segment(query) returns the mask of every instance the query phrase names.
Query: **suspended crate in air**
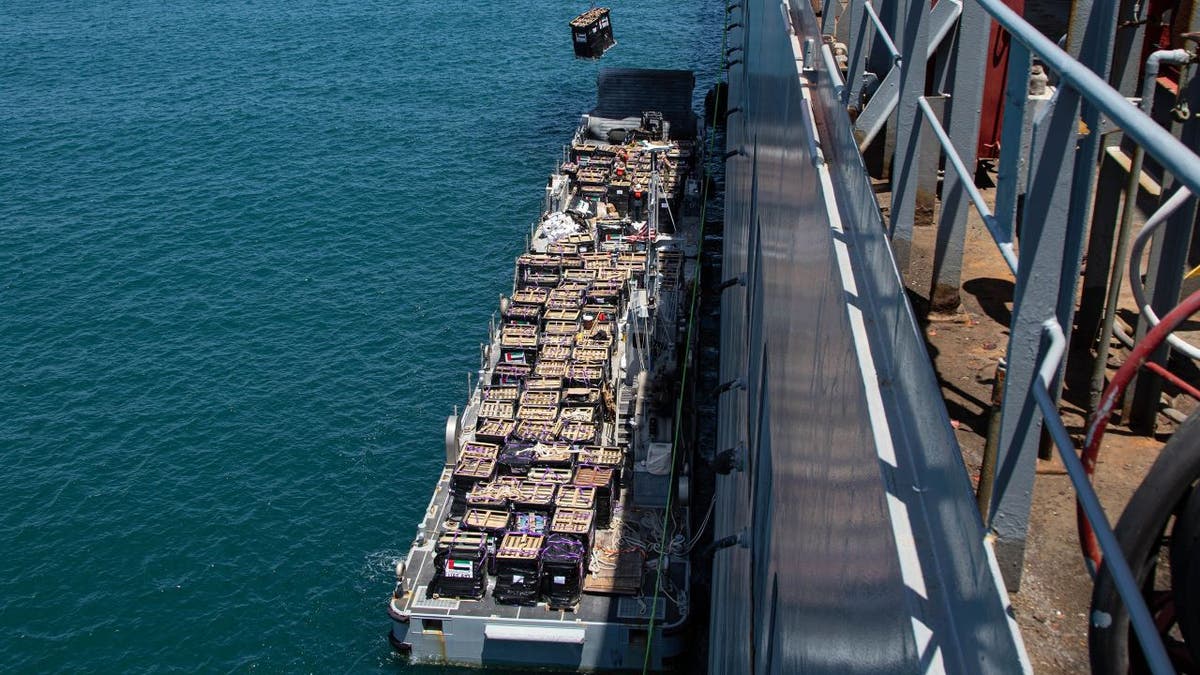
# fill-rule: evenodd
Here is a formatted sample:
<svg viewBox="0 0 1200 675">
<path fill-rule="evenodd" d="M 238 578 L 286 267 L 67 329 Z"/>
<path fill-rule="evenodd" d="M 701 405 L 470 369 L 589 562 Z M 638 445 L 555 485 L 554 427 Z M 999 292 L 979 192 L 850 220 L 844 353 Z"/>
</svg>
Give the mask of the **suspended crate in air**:
<svg viewBox="0 0 1200 675">
<path fill-rule="evenodd" d="M 597 59 L 615 44 L 608 8 L 592 8 L 571 21 L 571 26 L 573 38 L 574 52 L 577 58 Z"/>
</svg>

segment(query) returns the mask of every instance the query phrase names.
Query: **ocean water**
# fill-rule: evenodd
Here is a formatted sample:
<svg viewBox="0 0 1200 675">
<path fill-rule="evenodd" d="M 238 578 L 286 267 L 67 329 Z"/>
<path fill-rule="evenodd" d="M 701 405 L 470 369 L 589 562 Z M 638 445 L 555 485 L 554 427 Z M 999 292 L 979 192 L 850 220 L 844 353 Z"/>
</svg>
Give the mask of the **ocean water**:
<svg viewBox="0 0 1200 675">
<path fill-rule="evenodd" d="M 407 669 L 387 645 L 384 600 L 439 469 L 443 421 L 462 400 L 497 296 L 509 288 L 512 262 L 539 207 L 542 186 L 578 118 L 593 103 L 595 73 L 603 65 L 696 69 L 701 98 L 717 67 L 723 9 L 715 0 L 613 3 L 618 45 L 599 63 L 573 60 L 567 21 L 588 6 L 580 2 L 339 1 L 9 0 L 0 4 L 0 672 L 95 671 L 393 672 Z"/>
</svg>

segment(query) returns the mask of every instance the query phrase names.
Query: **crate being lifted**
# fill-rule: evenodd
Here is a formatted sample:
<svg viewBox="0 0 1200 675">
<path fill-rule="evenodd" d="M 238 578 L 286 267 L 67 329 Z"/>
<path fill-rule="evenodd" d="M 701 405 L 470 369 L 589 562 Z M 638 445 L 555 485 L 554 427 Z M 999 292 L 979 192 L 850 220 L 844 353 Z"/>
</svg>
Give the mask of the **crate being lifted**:
<svg viewBox="0 0 1200 675">
<path fill-rule="evenodd" d="M 573 37 L 574 53 L 577 58 L 598 59 L 610 48 L 616 44 L 613 34 L 610 18 L 610 10 L 606 8 L 592 8 L 577 17 L 570 22 Z"/>
</svg>

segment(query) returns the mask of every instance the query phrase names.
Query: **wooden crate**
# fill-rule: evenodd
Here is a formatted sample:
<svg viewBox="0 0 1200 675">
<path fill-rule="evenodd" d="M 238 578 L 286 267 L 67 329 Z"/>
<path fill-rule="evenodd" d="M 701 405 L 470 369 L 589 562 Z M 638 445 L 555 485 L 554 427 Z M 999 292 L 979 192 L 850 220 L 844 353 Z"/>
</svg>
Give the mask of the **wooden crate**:
<svg viewBox="0 0 1200 675">
<path fill-rule="evenodd" d="M 558 411 L 557 407 L 539 406 L 532 406 L 522 405 L 517 412 L 517 419 L 523 421 L 527 420 L 540 421 L 553 421 L 557 419 Z"/>
<path fill-rule="evenodd" d="M 502 510 L 496 510 L 472 508 L 467 511 L 463 518 L 464 527 L 475 530 L 495 532 L 506 529 L 509 521 L 509 512 Z"/>
<path fill-rule="evenodd" d="M 537 467 L 530 467 L 528 477 L 530 482 L 537 482 L 555 484 L 568 484 L 572 482 L 573 470 L 568 468 L 559 468 Z"/>
<path fill-rule="evenodd" d="M 513 419 L 515 407 L 513 401 L 492 401 L 486 400 L 481 403 L 479 410 L 479 416 L 487 418 L 509 420 Z"/>
<path fill-rule="evenodd" d="M 578 252 L 578 248 L 577 245 L 563 241 L 557 241 L 547 245 L 545 250 L 549 253 L 568 254 L 573 254 Z"/>
<path fill-rule="evenodd" d="M 604 379 L 604 369 L 602 365 L 574 363 L 569 363 L 565 368 L 562 376 L 568 381 L 576 383 L 601 383 Z"/>
<path fill-rule="evenodd" d="M 596 442 L 597 436 L 597 429 L 595 424 L 583 422 L 572 422 L 568 421 L 563 423 L 559 433 L 559 437 L 573 443 L 592 443 Z"/>
<path fill-rule="evenodd" d="M 575 281 L 584 281 L 589 282 L 595 279 L 596 274 L 594 270 L 584 269 L 579 269 L 577 270 L 570 270 L 564 273 L 564 280 Z M 582 244 L 584 242 L 575 242 L 578 244 Z M 590 242 L 590 237 L 587 238 Z"/>
<path fill-rule="evenodd" d="M 556 421 L 550 422 L 542 421 L 526 420 L 518 423 L 513 435 L 518 439 L 530 442 L 551 442 L 557 440 L 560 430 L 560 424 Z"/>
<path fill-rule="evenodd" d="M 568 468 L 573 462 L 575 453 L 569 443 L 538 443 L 533 449 L 535 457 L 534 466 L 540 466 L 555 465 L 556 468 Z"/>
<path fill-rule="evenodd" d="M 501 339 L 500 343 L 502 347 L 511 348 L 536 348 L 538 335 L 536 326 L 517 324 L 506 324 L 502 329 Z"/>
<path fill-rule="evenodd" d="M 569 293 L 561 293 L 556 291 L 552 293 L 546 304 L 546 310 L 542 320 L 575 321 L 579 319 L 579 310 L 584 303 L 584 298 L 580 295 Z"/>
<path fill-rule="evenodd" d="M 539 362 L 544 361 L 565 361 L 571 356 L 572 348 L 566 345 L 542 345 L 538 355 Z"/>
<path fill-rule="evenodd" d="M 565 321 L 574 322 L 580 320 L 580 307 L 584 304 L 582 298 L 573 296 L 552 296 L 547 302 L 547 308 L 541 319 L 545 321 Z"/>
<path fill-rule="evenodd" d="M 499 446 L 491 443 L 485 443 L 474 441 L 469 441 L 463 444 L 459 454 L 460 457 L 473 457 L 487 459 L 494 459 L 498 456 Z"/>
<path fill-rule="evenodd" d="M 631 276 L 629 270 L 615 268 L 610 266 L 609 269 L 598 271 L 597 276 L 597 280 L 604 280 L 615 281 L 623 283 L 628 281 Z M 611 255 L 606 253 L 605 255 Z"/>
<path fill-rule="evenodd" d="M 590 509 L 564 508 L 559 508 L 553 516 L 549 532 L 574 535 L 589 539 L 592 529 L 594 514 Z"/>
<path fill-rule="evenodd" d="M 589 297 L 582 309 L 585 317 L 592 316 L 592 322 L 582 321 L 590 334 L 601 331 L 610 335 L 615 330 L 614 325 L 620 314 L 616 296 L 597 298 Z"/>
<path fill-rule="evenodd" d="M 558 419 L 564 423 L 564 432 L 568 423 L 593 423 L 595 416 L 595 407 L 578 406 L 576 407 L 563 408 L 559 413 Z"/>
<path fill-rule="evenodd" d="M 457 478 L 470 478 L 482 480 L 489 480 L 494 476 L 496 465 L 496 458 L 469 457 L 461 457 L 458 462 L 454 470 L 453 475 Z"/>
<path fill-rule="evenodd" d="M 496 559 L 521 560 L 530 560 L 537 559 L 540 554 L 544 538 L 544 536 L 518 533 L 509 533 L 504 536 L 496 553 Z"/>
<path fill-rule="evenodd" d="M 595 278 L 599 280 L 607 277 L 599 271 L 612 268 L 613 258 L 611 254 L 600 252 L 591 252 L 589 253 L 581 253 L 580 257 L 583 263 L 584 268 L 598 271 Z"/>
<path fill-rule="evenodd" d="M 516 495 L 520 480 L 516 478 L 504 476 L 497 478 L 490 482 L 476 484 L 467 495 L 467 503 L 474 507 L 490 507 L 496 510 L 507 508 L 508 502 Z"/>
<path fill-rule="evenodd" d="M 561 278 L 558 273 L 550 272 L 528 271 L 518 278 L 522 288 L 533 286 L 543 288 L 549 288 L 557 286 Z"/>
<path fill-rule="evenodd" d="M 577 468 L 574 478 L 573 484 L 578 486 L 607 487 L 611 486 L 614 474 L 614 468 L 610 466 L 586 465 L 582 465 Z"/>
<path fill-rule="evenodd" d="M 520 364 L 502 363 L 493 368 L 492 379 L 492 385 L 512 385 L 527 378 L 532 371 L 531 366 Z"/>
<path fill-rule="evenodd" d="M 542 305 L 518 303 L 511 303 L 505 310 L 503 314 L 504 318 L 509 321 L 517 321 L 525 323 L 535 324 L 540 321 L 542 314 Z"/>
<path fill-rule="evenodd" d="M 556 391 L 562 389 L 562 382 L 561 378 L 536 377 L 528 379 L 525 383 L 525 387 L 527 391 Z"/>
<path fill-rule="evenodd" d="M 556 321 L 545 321 L 544 333 L 552 335 L 575 335 L 579 330 L 579 326 L 578 322 L 564 321 Z"/>
<path fill-rule="evenodd" d="M 618 447 L 594 446 L 585 446 L 580 452 L 578 459 L 581 464 L 587 464 L 607 467 L 612 468 L 621 466 L 624 461 L 624 451 Z"/>
<path fill-rule="evenodd" d="M 565 334 L 549 334 L 543 332 L 539 338 L 539 344 L 543 346 L 561 346 L 569 348 L 575 343 L 575 333 Z"/>
<path fill-rule="evenodd" d="M 542 509 L 553 506 L 558 485 L 554 483 L 544 482 L 536 482 L 529 480 L 520 482 L 516 487 L 515 494 L 511 500 L 517 509 L 537 508 Z"/>
<path fill-rule="evenodd" d="M 547 268 L 558 269 L 561 264 L 562 256 L 531 252 L 528 252 L 521 255 L 517 258 L 517 264 L 524 267 L 539 268 Z"/>
<path fill-rule="evenodd" d="M 589 364 L 606 362 L 610 357 L 609 350 L 605 348 L 577 346 L 573 349 L 572 356 L 573 360 L 577 363 L 585 363 Z"/>
<path fill-rule="evenodd" d="M 474 553 L 485 545 L 485 533 L 461 530 L 442 532 L 436 543 L 436 550 L 440 552 L 445 551 L 451 552 Z"/>
<path fill-rule="evenodd" d="M 484 388 L 483 393 L 483 400 L 488 401 L 492 400 L 499 401 L 514 401 L 518 399 L 520 392 L 520 388 L 516 386 L 493 385 Z"/>
<path fill-rule="evenodd" d="M 503 443 L 513 432 L 517 423 L 511 420 L 490 419 L 480 419 L 477 423 L 475 434 L 477 439 L 486 442 L 492 442 Z"/>
<path fill-rule="evenodd" d="M 588 486 L 564 485 L 559 488 L 556 504 L 561 512 L 562 508 L 571 509 L 585 509 L 590 511 L 595 508 L 596 498 L 596 488 Z"/>
<path fill-rule="evenodd" d="M 556 390 L 540 391 L 534 390 L 525 392 L 521 395 L 520 402 L 522 406 L 545 406 L 552 407 L 558 405 L 560 397 L 560 392 Z"/>
<path fill-rule="evenodd" d="M 600 389 L 593 387 L 575 387 L 564 390 L 560 404 L 564 407 L 591 407 L 599 404 L 601 400 Z"/>
<path fill-rule="evenodd" d="M 534 287 L 527 287 L 514 292 L 511 299 L 513 303 L 518 303 L 530 305 L 539 305 L 544 304 L 550 292 L 546 289 Z"/>
<path fill-rule="evenodd" d="M 538 377 L 563 377 L 567 368 L 567 363 L 563 361 L 539 361 L 534 370 L 534 374 Z"/>
</svg>

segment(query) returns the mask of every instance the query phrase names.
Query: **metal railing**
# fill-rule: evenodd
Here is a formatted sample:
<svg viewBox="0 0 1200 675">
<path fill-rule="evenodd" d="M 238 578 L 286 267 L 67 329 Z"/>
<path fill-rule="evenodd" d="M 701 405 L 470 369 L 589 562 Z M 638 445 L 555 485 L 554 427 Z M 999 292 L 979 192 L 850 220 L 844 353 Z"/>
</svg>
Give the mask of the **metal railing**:
<svg viewBox="0 0 1200 675">
<path fill-rule="evenodd" d="M 892 196 L 889 230 L 899 270 L 904 273 L 912 240 L 917 183 L 921 169 L 922 135 L 929 131 L 946 166 L 930 300 L 952 288 L 952 307 L 958 304 L 968 203 L 974 207 L 1016 280 L 1007 361 L 1009 365 L 1000 417 L 998 474 L 987 527 L 997 534 L 997 554 L 1011 589 L 1019 585 L 1042 420 L 1059 450 L 1084 512 L 1094 529 L 1152 671 L 1173 672 L 1162 641 L 1057 410 L 1067 339 L 1062 327 L 1072 325 L 1078 279 L 1104 128 L 1116 127 L 1180 184 L 1199 194 L 1200 157 L 1107 83 L 1117 9 L 1112 1 L 1075 6 L 1086 15 L 1074 18 L 1079 58 L 1070 55 L 999 0 L 966 0 L 955 18 L 960 37 L 953 58 L 937 58 L 933 80 L 947 100 L 942 119 L 924 94 L 927 64 L 941 42 L 942 27 L 934 17 L 943 0 L 931 8 L 927 0 L 902 0 L 880 12 L 869 0 L 851 0 L 839 19 L 849 18 L 849 30 L 835 29 L 850 41 L 847 82 L 840 81 L 827 45 L 823 57 L 833 86 L 847 106 L 857 109 L 870 57 L 897 82 L 895 90 L 877 89 L 875 95 L 899 100 L 882 108 L 889 119 L 864 118 L 872 104 L 868 101 L 855 124 L 861 148 L 866 148 L 885 121 L 893 127 Z M 975 185 L 974 169 L 987 44 L 982 40 L 992 19 L 1011 35 L 994 208 Z M 1035 55 L 1057 78 L 1057 90 L 1036 116 L 1027 105 L 1029 76 Z M 826 0 L 823 11 L 824 31 L 829 34 L 837 0 Z M 1014 242 L 1019 223 L 1022 247 Z"/>
<path fill-rule="evenodd" d="M 1039 370 L 1037 381 L 1031 390 L 1045 418 L 1047 429 L 1059 453 L 1077 495 L 1077 499 L 1096 535 L 1107 566 L 1119 593 L 1130 615 L 1130 619 L 1148 665 L 1153 673 L 1174 673 L 1173 669 L 1154 620 L 1141 594 L 1140 587 L 1122 553 L 1114 532 L 1108 521 L 1103 507 L 1087 476 L 1070 435 L 1059 415 L 1055 398 L 1052 392 L 1066 346 L 1066 340 L 1060 325 L 1054 319 L 1043 322 L 1043 331 L 1050 341 Z"/>
</svg>

